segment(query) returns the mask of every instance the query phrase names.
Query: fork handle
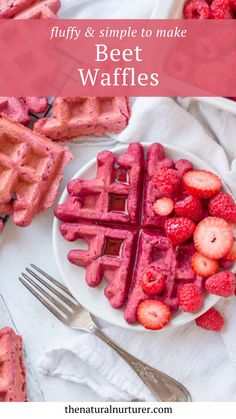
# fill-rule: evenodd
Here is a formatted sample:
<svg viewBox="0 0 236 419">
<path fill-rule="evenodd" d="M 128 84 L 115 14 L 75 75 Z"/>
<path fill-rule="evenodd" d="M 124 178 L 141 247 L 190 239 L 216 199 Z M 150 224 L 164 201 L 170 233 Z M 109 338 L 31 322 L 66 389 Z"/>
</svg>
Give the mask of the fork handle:
<svg viewBox="0 0 236 419">
<path fill-rule="evenodd" d="M 161 372 L 153 368 L 147 364 L 136 358 L 124 350 L 106 335 L 106 334 L 94 324 L 90 326 L 90 332 L 98 337 L 106 343 L 120 355 L 135 372 L 141 379 L 155 397 L 155 398 L 161 402 L 187 402 L 191 401 L 191 397 L 189 393 L 185 387 L 181 384 L 172 378 Z"/>
</svg>

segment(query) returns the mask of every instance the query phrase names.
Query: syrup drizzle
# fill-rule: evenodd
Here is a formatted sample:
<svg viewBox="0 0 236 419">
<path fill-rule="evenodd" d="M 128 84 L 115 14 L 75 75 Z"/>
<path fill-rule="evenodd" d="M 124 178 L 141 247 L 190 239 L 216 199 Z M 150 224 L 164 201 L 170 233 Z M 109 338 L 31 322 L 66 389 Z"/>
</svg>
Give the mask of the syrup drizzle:
<svg viewBox="0 0 236 419">
<path fill-rule="evenodd" d="M 122 254 L 122 248 L 123 240 L 119 239 L 115 239 L 108 237 L 105 238 L 105 242 L 103 254 L 104 255 L 116 257 L 120 257 Z"/>
</svg>

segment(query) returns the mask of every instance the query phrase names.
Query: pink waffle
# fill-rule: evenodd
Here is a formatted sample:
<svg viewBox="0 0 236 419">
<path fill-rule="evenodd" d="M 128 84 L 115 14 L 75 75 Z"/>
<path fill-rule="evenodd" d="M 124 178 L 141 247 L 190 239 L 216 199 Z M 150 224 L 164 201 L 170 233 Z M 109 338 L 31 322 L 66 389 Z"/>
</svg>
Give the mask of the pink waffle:
<svg viewBox="0 0 236 419">
<path fill-rule="evenodd" d="M 19 335 L 18 337 L 13 330 L 9 328 L 4 329 L 0 330 L 0 402 L 23 402 L 27 401 L 26 395 L 25 370 L 23 363 L 22 348 L 22 339 Z"/>
<path fill-rule="evenodd" d="M 123 154 L 117 159 L 113 153 L 109 151 L 104 151 L 98 154 L 97 161 L 98 166 L 96 178 L 91 180 L 84 180 L 76 179 L 71 181 L 68 185 L 68 192 L 70 196 L 67 202 L 57 207 L 55 214 L 61 221 L 75 221 L 84 220 L 114 223 L 137 224 L 139 218 L 142 188 L 143 166 L 144 166 L 143 147 L 138 143 L 131 143 L 127 152 Z"/>
<path fill-rule="evenodd" d="M 37 135 L 30 130 L 18 124 L 3 116 L 0 120 L 0 174 L 1 178 L 0 191 L 0 208 L 4 213 L 4 207 L 6 213 L 13 214 L 15 224 L 19 226 L 25 226 L 31 223 L 34 216 L 40 212 L 45 210 L 52 206 L 57 194 L 60 182 L 63 176 L 63 171 L 68 162 L 73 158 L 68 149 L 53 143 L 49 140 L 42 136 Z"/>
<path fill-rule="evenodd" d="M 21 123 L 25 125 L 29 124 L 30 120 L 29 112 L 41 113 L 46 111 L 48 106 L 47 98 L 31 97 L 20 98 L 16 97 L 0 97 L 0 116 L 4 115 L 16 122 Z"/>
<path fill-rule="evenodd" d="M 57 12 L 59 11 L 61 4 L 60 0 L 0 0 L 0 19 L 6 19 L 10 18 L 17 19 L 44 19 L 53 18 L 53 19 L 57 18 Z"/>
<path fill-rule="evenodd" d="M 173 314 L 178 308 L 177 294 L 179 286 L 184 283 L 194 283 L 201 289 L 203 279 L 194 273 L 191 266 L 191 261 L 195 248 L 193 242 L 185 243 L 175 247 L 164 233 L 163 222 L 160 216 L 156 215 L 152 208 L 154 202 L 163 195 L 156 185 L 154 179 L 159 169 L 164 166 L 176 169 L 181 177 L 187 171 L 192 169 L 192 164 L 186 160 L 180 160 L 175 163 L 166 155 L 163 146 L 157 143 L 150 146 L 145 165 L 143 155 L 143 149 L 140 143 L 131 143 L 126 152 L 116 159 L 113 153 L 106 151 L 99 154 L 97 159 L 98 165 L 97 177 L 92 180 L 75 179 L 70 182 L 68 186 L 69 198 L 65 203 L 57 207 L 55 214 L 60 220 L 66 222 L 61 227 L 62 234 L 66 240 L 73 241 L 81 238 L 89 243 L 89 251 L 73 250 L 68 255 L 69 261 L 85 268 L 87 284 L 94 287 L 100 284 L 103 276 L 109 281 L 114 280 L 114 285 L 110 294 L 111 281 L 107 287 L 105 293 L 114 308 L 120 308 L 127 302 L 124 314 L 126 321 L 131 324 L 136 321 L 136 311 L 140 302 L 151 297 L 141 288 L 141 278 L 146 269 L 153 267 L 162 272 L 166 278 L 164 290 L 161 294 L 152 298 L 162 301 L 169 306 Z M 108 196 L 115 193 L 126 196 L 127 205 L 122 204 L 118 211 L 116 205 L 109 207 L 112 199 Z M 115 253 L 110 257 L 107 253 L 106 237 L 111 238 L 114 243 Z M 120 280 L 121 276 L 120 271 L 116 271 L 117 263 L 128 274 L 129 280 Z M 109 260 L 108 275 L 103 271 L 104 260 Z M 175 191 L 176 196 L 171 196 L 175 201 L 178 197 Z M 127 252 L 125 244 L 129 245 Z M 141 192 L 144 184 L 144 193 Z M 127 213 L 123 213 L 125 207 Z M 125 282 L 125 291 L 123 287 Z"/>
<path fill-rule="evenodd" d="M 105 295 L 108 299 L 112 307 L 116 309 L 123 307 L 127 297 L 129 287 L 136 232 L 135 230 L 110 228 L 96 225 L 89 225 L 77 223 L 66 223 L 61 225 L 61 233 L 68 241 L 74 241 L 80 238 L 84 239 L 88 244 L 88 250 L 71 250 L 68 255 L 68 260 L 72 263 L 86 268 L 86 280 L 89 286 L 97 287 L 101 282 L 104 276 L 109 282 L 104 291 Z"/>
<path fill-rule="evenodd" d="M 141 286 L 141 280 L 143 272 L 148 268 L 153 267 L 161 272 L 166 277 L 165 288 L 161 295 L 156 296 L 152 296 L 152 299 L 159 300 L 169 306 L 172 312 L 177 311 L 179 306 L 177 295 L 178 289 L 181 284 L 189 282 L 196 283 L 200 288 L 202 285 L 202 278 L 194 274 L 191 267 L 191 258 L 195 250 L 193 243 L 180 245 L 176 248 L 172 245 L 170 241 L 163 233 L 155 231 L 142 231 L 140 237 L 137 258 L 137 263 L 135 269 L 130 293 L 124 315 L 127 322 L 132 324 L 137 321 L 136 314 L 137 308 L 140 302 L 150 298 L 143 290 Z"/>
<path fill-rule="evenodd" d="M 100 136 L 106 134 L 107 132 L 118 133 L 122 131 L 128 124 L 130 113 L 129 100 L 124 97 L 91 97 L 83 98 L 76 97 L 72 98 L 56 98 L 53 104 L 53 116 L 49 118 L 45 118 L 38 120 L 34 127 L 35 131 L 45 135 L 53 140 L 65 141 L 71 138 L 87 135 L 93 135 Z"/>
</svg>

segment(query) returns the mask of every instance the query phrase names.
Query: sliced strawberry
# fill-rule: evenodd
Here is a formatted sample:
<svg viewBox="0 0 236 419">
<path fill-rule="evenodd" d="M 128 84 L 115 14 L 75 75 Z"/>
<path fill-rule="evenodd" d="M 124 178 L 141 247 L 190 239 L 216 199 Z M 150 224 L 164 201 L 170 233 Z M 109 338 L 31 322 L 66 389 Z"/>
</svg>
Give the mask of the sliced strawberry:
<svg viewBox="0 0 236 419">
<path fill-rule="evenodd" d="M 223 271 L 211 276 L 206 280 L 205 285 L 206 292 L 217 295 L 224 297 L 228 297 L 234 295 L 235 291 L 236 282 L 235 275 L 230 271 Z"/>
<path fill-rule="evenodd" d="M 231 225 L 231 227 L 233 235 L 233 244 L 229 252 L 226 257 L 226 260 L 229 261 L 236 261 L 236 224 L 234 223 L 233 223 L 229 225 Z"/>
<path fill-rule="evenodd" d="M 145 328 L 153 330 L 157 330 L 163 328 L 169 322 L 171 317 L 171 313 L 169 307 L 165 304 L 159 301 L 151 300 L 145 300 L 140 303 L 137 309 L 137 319 Z"/>
<path fill-rule="evenodd" d="M 192 313 L 198 310 L 202 306 L 203 300 L 203 294 L 201 290 L 194 284 L 185 284 L 181 286 L 180 287 L 178 291 L 178 296 L 179 304 L 183 311 L 185 311 L 189 313 Z"/>
<path fill-rule="evenodd" d="M 165 277 L 161 272 L 154 268 L 148 268 L 144 273 L 141 279 L 141 284 L 143 291 L 147 293 L 152 295 L 156 295 L 162 292 L 164 288 L 165 284 Z"/>
<path fill-rule="evenodd" d="M 210 259 L 220 259 L 226 257 L 230 250 L 233 244 L 233 235 L 231 226 L 224 220 L 220 218 L 214 217 L 207 217 L 200 222 L 197 226 L 194 233 L 194 241 L 197 251 L 204 256 Z"/>
<path fill-rule="evenodd" d="M 190 195 L 184 199 L 180 201 L 178 201 L 175 205 L 175 211 L 178 216 L 183 217 L 189 218 L 193 221 L 197 222 L 201 220 L 203 216 L 203 207 L 200 199 L 194 196 Z"/>
<path fill-rule="evenodd" d="M 221 192 L 214 197 L 210 200 L 208 208 L 211 215 L 214 216 L 222 218 L 229 222 L 233 222 L 232 223 L 236 222 L 236 205 L 233 199 L 229 194 Z"/>
<path fill-rule="evenodd" d="M 162 216 L 168 216 L 173 211 L 174 207 L 174 203 L 172 199 L 170 198 L 161 198 L 156 201 L 153 206 L 153 209 L 156 214 Z"/>
<path fill-rule="evenodd" d="M 222 183 L 219 177 L 211 172 L 203 170 L 192 170 L 184 174 L 183 178 L 183 182 L 185 187 L 191 194 L 196 196 L 200 198 L 210 198 L 218 193 L 222 187 Z"/>
<path fill-rule="evenodd" d="M 210 308 L 209 310 L 197 318 L 195 321 L 197 325 L 198 326 L 207 330 L 218 332 L 223 328 L 224 324 L 224 320 L 221 314 L 214 308 Z"/>
<path fill-rule="evenodd" d="M 190 219 L 182 217 L 178 218 L 179 217 L 174 217 L 165 221 L 164 226 L 164 227 L 166 234 L 169 238 L 173 244 L 179 244 L 189 239 L 193 235 L 195 228 L 195 224 Z"/>
<path fill-rule="evenodd" d="M 219 262 L 216 260 L 209 259 L 206 257 L 197 252 L 193 255 L 192 260 L 192 268 L 195 273 L 203 277 L 207 277 L 217 272 L 217 271 L 219 267 Z"/>
</svg>

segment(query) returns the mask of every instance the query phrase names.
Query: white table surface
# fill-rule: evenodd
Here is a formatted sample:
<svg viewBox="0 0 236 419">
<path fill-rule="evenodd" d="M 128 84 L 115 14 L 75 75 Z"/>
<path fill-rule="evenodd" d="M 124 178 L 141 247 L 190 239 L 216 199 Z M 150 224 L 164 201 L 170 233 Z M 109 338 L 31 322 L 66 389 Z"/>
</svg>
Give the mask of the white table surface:
<svg viewBox="0 0 236 419">
<path fill-rule="evenodd" d="M 26 228 L 16 227 L 9 219 L 3 232 L 0 236 L 0 291 L 19 334 L 23 336 L 26 353 L 37 376 L 46 401 L 100 401 L 99 397 L 87 387 L 62 380 L 42 375 L 37 372 L 37 362 L 40 356 L 48 349 L 57 347 L 63 341 L 80 332 L 71 330 L 62 324 L 47 311 L 38 300 L 34 298 L 18 280 L 19 275 L 30 263 L 34 263 L 53 276 L 61 281 L 54 259 L 52 248 L 52 231 L 53 209 L 50 209 L 35 218 L 32 224 Z M 97 155 L 98 152 L 106 148 L 112 148 L 111 145 L 104 146 L 93 143 L 93 145 L 84 145 L 70 144 L 70 148 L 75 158 L 66 169 L 64 179 L 60 189 L 59 196 L 70 178 L 75 174 L 82 165 Z M 5 318 L 0 319 L 0 326 L 11 326 L 10 321 Z"/>
</svg>

